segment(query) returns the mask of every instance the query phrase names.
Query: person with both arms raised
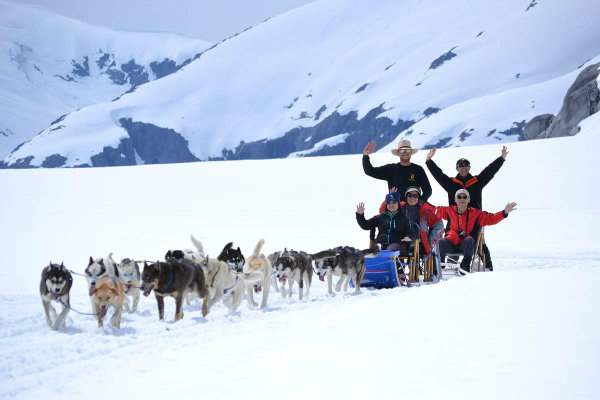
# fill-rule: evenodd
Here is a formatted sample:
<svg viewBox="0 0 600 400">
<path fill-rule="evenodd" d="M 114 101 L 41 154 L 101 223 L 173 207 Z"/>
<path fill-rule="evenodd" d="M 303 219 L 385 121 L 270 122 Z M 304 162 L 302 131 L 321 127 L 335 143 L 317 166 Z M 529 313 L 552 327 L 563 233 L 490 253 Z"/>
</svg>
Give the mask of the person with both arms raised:
<svg viewBox="0 0 600 400">
<path fill-rule="evenodd" d="M 432 189 L 429 181 L 424 169 L 419 165 L 411 163 L 411 158 L 418 150 L 412 148 L 409 140 L 403 139 L 399 141 L 397 148 L 392 150 L 392 154 L 399 157 L 399 162 L 387 164 L 379 167 L 373 167 L 369 157 L 375 150 L 375 143 L 371 140 L 364 149 L 362 160 L 363 169 L 365 174 L 376 179 L 385 180 L 388 186 L 388 192 L 396 190 L 400 193 L 404 193 L 408 187 L 419 187 L 422 192 L 420 198 L 420 202 L 426 202 L 432 194 Z M 370 231 L 370 247 L 375 248 L 375 232 L 374 229 Z"/>
<path fill-rule="evenodd" d="M 448 205 L 456 205 L 455 198 L 456 191 L 460 189 L 467 189 L 470 195 L 470 206 L 482 210 L 482 190 L 492 179 L 502 166 L 507 157 L 508 153 L 507 147 L 503 146 L 500 156 L 491 163 L 476 176 L 470 175 L 470 162 L 464 158 L 459 159 L 456 163 L 457 176 L 451 178 L 444 174 L 432 159 L 436 152 L 437 148 L 432 148 L 427 155 L 426 160 L 426 165 L 432 175 L 448 194 Z M 494 270 L 488 247 L 484 244 L 483 249 L 486 259 L 486 268 L 490 270 Z M 475 237 L 479 232 L 474 232 Z"/>
<path fill-rule="evenodd" d="M 421 201 L 426 202 L 432 194 L 432 189 L 429 181 L 424 169 L 419 165 L 411 163 L 411 158 L 418 150 L 412 148 L 409 140 L 404 139 L 400 140 L 397 148 L 392 150 L 392 154 L 399 157 L 399 162 L 387 164 L 379 167 L 373 167 L 370 161 L 370 156 L 375 150 L 375 143 L 371 140 L 364 149 L 363 154 L 362 161 L 364 173 L 373 178 L 387 181 L 389 193 L 394 187 L 400 193 L 405 193 L 407 188 L 413 186 L 420 187 L 422 191 Z"/>
</svg>

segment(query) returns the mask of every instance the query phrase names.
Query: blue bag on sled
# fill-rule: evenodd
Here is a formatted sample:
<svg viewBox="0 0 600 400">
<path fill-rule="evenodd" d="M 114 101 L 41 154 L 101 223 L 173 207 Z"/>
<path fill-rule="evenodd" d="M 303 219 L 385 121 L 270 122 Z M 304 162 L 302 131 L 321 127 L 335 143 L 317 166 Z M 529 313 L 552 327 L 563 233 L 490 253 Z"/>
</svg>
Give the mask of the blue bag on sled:
<svg viewBox="0 0 600 400">
<path fill-rule="evenodd" d="M 381 289 L 382 288 L 393 288 L 400 285 L 397 268 L 396 259 L 399 255 L 399 251 L 391 251 L 383 250 L 372 256 L 364 256 L 365 273 L 363 279 L 360 285 L 362 287 Z"/>
</svg>

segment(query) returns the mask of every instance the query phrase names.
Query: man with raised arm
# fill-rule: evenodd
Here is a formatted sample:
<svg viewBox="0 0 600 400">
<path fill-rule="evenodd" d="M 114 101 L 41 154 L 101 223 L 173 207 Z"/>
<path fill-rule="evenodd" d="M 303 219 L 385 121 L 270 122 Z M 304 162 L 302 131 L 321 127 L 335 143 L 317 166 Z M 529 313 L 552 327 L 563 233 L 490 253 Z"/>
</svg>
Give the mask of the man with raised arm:
<svg viewBox="0 0 600 400">
<path fill-rule="evenodd" d="M 385 180 L 388 186 L 388 192 L 394 189 L 400 193 L 404 193 L 408 187 L 419 187 L 422 192 L 419 201 L 426 202 L 432 194 L 432 189 L 429 181 L 424 169 L 419 165 L 411 163 L 411 158 L 418 150 L 412 148 L 409 140 L 403 139 L 399 141 L 397 148 L 392 150 L 392 154 L 399 157 L 399 162 L 388 164 L 378 167 L 373 167 L 369 156 L 374 152 L 376 147 L 374 142 L 370 141 L 366 146 L 363 151 L 362 163 L 365 174 L 376 179 Z M 374 247 L 375 243 L 375 231 L 371 229 L 370 236 L 370 247 Z"/>
<path fill-rule="evenodd" d="M 456 204 L 455 199 L 455 194 L 457 190 L 462 189 L 468 190 L 470 197 L 470 206 L 477 208 L 482 209 L 482 190 L 491 180 L 502 166 L 508 154 L 507 146 L 503 146 L 500 156 L 491 163 L 478 174 L 474 176 L 470 174 L 470 162 L 464 158 L 457 160 L 456 165 L 457 175 L 452 178 L 443 173 L 443 172 L 432 159 L 436 152 L 437 148 L 432 148 L 427 155 L 426 160 L 426 165 L 432 175 L 448 194 L 448 202 L 450 206 Z M 486 257 L 486 268 L 493 271 L 493 266 L 487 245 L 484 245 L 483 250 Z"/>
<path fill-rule="evenodd" d="M 441 262 L 445 262 L 446 253 L 457 252 L 462 252 L 463 258 L 460 267 L 463 271 L 470 272 L 470 267 L 471 261 L 475 248 L 475 232 L 478 232 L 480 227 L 497 224 L 504 219 L 515 209 L 517 204 L 513 202 L 507 204 L 504 210 L 492 214 L 473 207 L 469 207 L 470 197 L 469 192 L 465 189 L 460 189 L 455 192 L 455 205 L 436 207 L 436 213 L 439 217 L 448 221 L 445 237 L 438 242 Z"/>
<path fill-rule="evenodd" d="M 375 151 L 375 143 L 371 140 L 363 150 L 362 164 L 365 174 L 373 178 L 387 181 L 388 187 L 388 192 L 395 187 L 399 193 L 405 193 L 407 188 L 413 186 L 420 187 L 422 191 L 420 201 L 425 202 L 431 197 L 432 189 L 424 168 L 411 162 L 411 156 L 419 150 L 412 148 L 409 140 L 401 139 L 397 148 L 392 150 L 393 154 L 399 157 L 399 162 L 388 164 L 378 167 L 373 167 L 370 161 L 370 154 Z"/>
</svg>

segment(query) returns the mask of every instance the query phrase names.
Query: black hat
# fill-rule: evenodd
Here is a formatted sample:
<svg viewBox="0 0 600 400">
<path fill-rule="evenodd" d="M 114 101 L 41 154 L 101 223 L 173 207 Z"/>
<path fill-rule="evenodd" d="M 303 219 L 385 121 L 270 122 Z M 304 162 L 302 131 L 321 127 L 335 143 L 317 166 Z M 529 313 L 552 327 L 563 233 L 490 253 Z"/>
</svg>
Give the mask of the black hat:
<svg viewBox="0 0 600 400">
<path fill-rule="evenodd" d="M 456 167 L 463 166 L 470 166 L 470 162 L 465 158 L 460 158 L 456 163 Z"/>
</svg>

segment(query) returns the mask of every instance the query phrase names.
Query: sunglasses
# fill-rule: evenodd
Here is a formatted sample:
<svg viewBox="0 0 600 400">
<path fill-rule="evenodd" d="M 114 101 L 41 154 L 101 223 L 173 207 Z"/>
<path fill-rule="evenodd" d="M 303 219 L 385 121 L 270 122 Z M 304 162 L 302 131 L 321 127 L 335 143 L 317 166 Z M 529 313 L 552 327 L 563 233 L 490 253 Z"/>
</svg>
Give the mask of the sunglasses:
<svg viewBox="0 0 600 400">
<path fill-rule="evenodd" d="M 414 193 L 409 193 L 405 196 L 408 198 L 418 198 L 419 196 L 418 194 Z"/>
<path fill-rule="evenodd" d="M 402 153 L 412 153 L 412 149 L 410 148 L 401 148 L 397 150 L 399 151 L 397 152 Z"/>
<path fill-rule="evenodd" d="M 465 195 L 459 195 L 455 197 L 458 199 L 464 199 L 462 200 L 469 198 Z"/>
</svg>

